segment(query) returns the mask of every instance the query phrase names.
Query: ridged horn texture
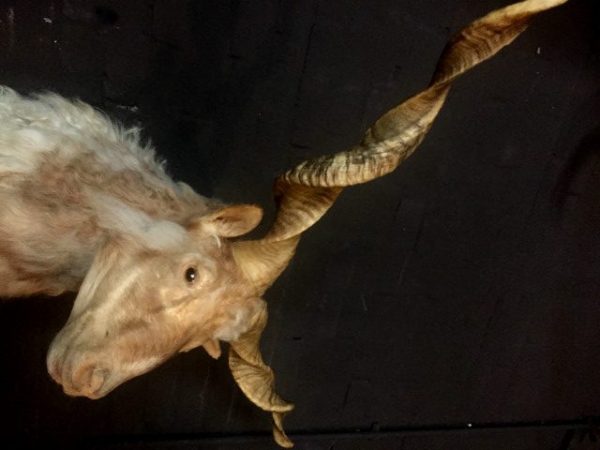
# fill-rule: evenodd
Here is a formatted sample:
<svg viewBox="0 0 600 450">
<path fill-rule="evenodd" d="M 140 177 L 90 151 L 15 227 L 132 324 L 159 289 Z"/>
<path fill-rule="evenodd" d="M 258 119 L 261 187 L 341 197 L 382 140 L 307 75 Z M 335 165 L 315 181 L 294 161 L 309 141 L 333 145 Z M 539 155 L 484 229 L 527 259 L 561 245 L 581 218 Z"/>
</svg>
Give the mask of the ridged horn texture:
<svg viewBox="0 0 600 450">
<path fill-rule="evenodd" d="M 316 158 L 302 163 L 278 178 L 275 183 L 274 193 L 277 204 L 277 216 L 270 230 L 263 239 L 235 243 L 233 249 L 235 258 L 243 272 L 256 287 L 257 295 L 262 295 L 286 267 L 293 256 L 301 234 L 319 220 L 332 205 L 344 187 L 364 183 L 390 173 L 415 150 L 427 134 L 444 103 L 452 83 L 455 79 L 481 62 L 493 56 L 526 29 L 529 21 L 535 14 L 562 4 L 568 0 L 526 0 L 492 12 L 470 24 L 449 41 L 441 56 L 431 81 L 427 88 L 381 116 L 367 131 L 361 143 L 349 150 Z M 281 428 L 282 405 L 287 405 L 273 392 L 273 372 L 262 362 L 258 348 L 259 333 L 253 330 L 239 341 L 245 342 L 243 351 L 239 349 L 239 342 L 232 345 L 230 360 L 235 379 L 249 399 L 263 409 L 274 412 L 274 432 L 279 444 L 286 446 L 291 444 Z M 266 313 L 260 322 L 261 332 L 266 320 Z"/>
<path fill-rule="evenodd" d="M 283 400 L 274 390 L 274 377 L 272 369 L 263 362 L 259 347 L 260 338 L 267 322 L 267 311 L 266 304 L 263 300 L 262 305 L 251 319 L 250 330 L 237 340 L 231 343 L 229 355 L 229 366 L 235 380 L 245 395 L 255 404 L 262 409 L 272 413 L 273 421 L 273 433 L 275 440 L 280 446 L 288 448 L 294 446 L 283 430 L 282 421 L 284 414 L 292 410 L 294 405 Z"/>
</svg>

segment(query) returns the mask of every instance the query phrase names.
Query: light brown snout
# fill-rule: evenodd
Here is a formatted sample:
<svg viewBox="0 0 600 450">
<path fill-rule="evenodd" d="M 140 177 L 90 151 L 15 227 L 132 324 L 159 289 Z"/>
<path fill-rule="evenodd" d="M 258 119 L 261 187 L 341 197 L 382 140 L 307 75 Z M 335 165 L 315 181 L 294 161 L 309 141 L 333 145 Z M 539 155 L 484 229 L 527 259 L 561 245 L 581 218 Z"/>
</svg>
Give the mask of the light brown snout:
<svg viewBox="0 0 600 450">
<path fill-rule="evenodd" d="M 107 364 L 103 364 L 88 354 L 74 355 L 62 355 L 58 352 L 51 349 L 47 358 L 47 366 L 49 374 L 58 384 L 62 385 L 64 391 L 67 395 L 74 396 L 83 396 L 92 399 L 101 398 L 111 390 L 108 384 L 111 372 Z"/>
</svg>

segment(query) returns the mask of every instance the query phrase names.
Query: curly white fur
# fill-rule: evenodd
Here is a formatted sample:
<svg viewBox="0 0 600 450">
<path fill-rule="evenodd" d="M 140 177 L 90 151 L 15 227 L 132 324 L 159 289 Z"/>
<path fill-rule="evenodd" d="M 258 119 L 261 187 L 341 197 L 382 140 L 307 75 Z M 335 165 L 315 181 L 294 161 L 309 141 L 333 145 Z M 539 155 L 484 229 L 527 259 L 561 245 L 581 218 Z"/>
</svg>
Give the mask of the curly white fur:
<svg viewBox="0 0 600 450">
<path fill-rule="evenodd" d="M 176 183 L 166 174 L 163 162 L 158 159 L 150 143 L 142 143 L 138 127 L 126 128 L 113 122 L 101 112 L 80 101 L 70 101 L 50 92 L 25 98 L 8 87 L 0 87 L 0 228 L 0 296 L 13 296 L 41 292 L 53 294 L 66 290 L 76 289 L 90 264 L 96 250 L 108 234 L 128 234 L 141 244 L 154 249 L 163 249 L 182 242 L 186 231 L 180 226 L 190 217 L 207 212 L 213 203 L 195 192 L 183 183 Z"/>
</svg>

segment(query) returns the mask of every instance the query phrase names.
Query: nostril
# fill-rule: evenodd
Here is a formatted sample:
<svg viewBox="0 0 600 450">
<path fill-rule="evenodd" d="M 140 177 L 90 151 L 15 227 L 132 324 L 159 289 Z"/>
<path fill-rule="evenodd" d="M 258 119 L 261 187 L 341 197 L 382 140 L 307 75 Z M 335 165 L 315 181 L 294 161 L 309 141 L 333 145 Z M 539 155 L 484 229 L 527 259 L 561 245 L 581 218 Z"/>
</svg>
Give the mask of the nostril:
<svg viewBox="0 0 600 450">
<path fill-rule="evenodd" d="M 77 395 L 82 395 L 92 397 L 103 387 L 108 375 L 108 370 L 104 369 L 104 368 L 92 365 L 86 365 L 75 371 L 71 379 L 72 388 L 77 392 Z"/>
<path fill-rule="evenodd" d="M 103 386 L 109 372 L 105 369 L 95 368 L 92 373 L 89 382 L 89 392 L 93 394 L 97 393 Z"/>
</svg>

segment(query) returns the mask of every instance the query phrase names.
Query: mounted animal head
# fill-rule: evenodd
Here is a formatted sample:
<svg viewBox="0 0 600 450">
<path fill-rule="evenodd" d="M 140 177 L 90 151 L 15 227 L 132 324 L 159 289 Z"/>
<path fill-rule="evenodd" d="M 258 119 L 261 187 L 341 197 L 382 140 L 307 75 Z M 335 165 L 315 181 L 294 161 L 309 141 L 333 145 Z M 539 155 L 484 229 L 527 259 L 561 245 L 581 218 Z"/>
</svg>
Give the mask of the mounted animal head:
<svg viewBox="0 0 600 450">
<path fill-rule="evenodd" d="M 112 199 L 102 199 L 105 216 L 112 220 L 111 229 L 121 228 L 120 232 L 108 239 L 97 253 L 80 289 L 67 324 L 54 339 L 48 357 L 48 367 L 53 379 L 62 384 L 66 393 L 94 398 L 102 397 L 126 380 L 146 372 L 176 353 L 203 345 L 214 358 L 220 355 L 219 341 L 235 340 L 248 329 L 250 319 L 262 305 L 255 289 L 243 275 L 233 257 L 229 238 L 244 234 L 256 227 L 262 216 L 261 208 L 248 205 L 230 206 L 191 220 L 184 227 L 171 222 L 155 220 Z"/>
<path fill-rule="evenodd" d="M 149 236 L 147 245 L 128 239 L 110 239 L 99 252 L 84 282 L 67 325 L 55 339 L 48 356 L 48 368 L 53 377 L 64 386 L 67 393 L 98 398 L 133 376 L 149 370 L 175 353 L 202 345 L 215 357 L 220 354 L 218 340 L 230 340 L 229 363 L 234 378 L 246 396 L 259 407 L 272 413 L 275 440 L 285 448 L 292 445 L 282 429 L 283 415 L 294 407 L 275 394 L 273 373 L 260 357 L 259 340 L 267 320 L 266 306 L 261 296 L 290 262 L 302 233 L 322 217 L 345 187 L 370 181 L 391 172 L 416 149 L 431 127 L 446 98 L 452 83 L 462 74 L 495 54 L 525 30 L 531 17 L 567 0 L 526 0 L 493 12 L 469 25 L 451 40 L 441 56 L 432 80 L 427 88 L 386 113 L 368 129 L 362 142 L 349 150 L 302 163 L 275 180 L 275 193 L 278 209 L 274 224 L 263 239 L 229 242 L 227 238 L 238 236 L 252 229 L 260 219 L 258 209 L 248 206 L 228 208 L 195 220 L 184 227 L 139 219 L 141 234 Z"/>
</svg>

